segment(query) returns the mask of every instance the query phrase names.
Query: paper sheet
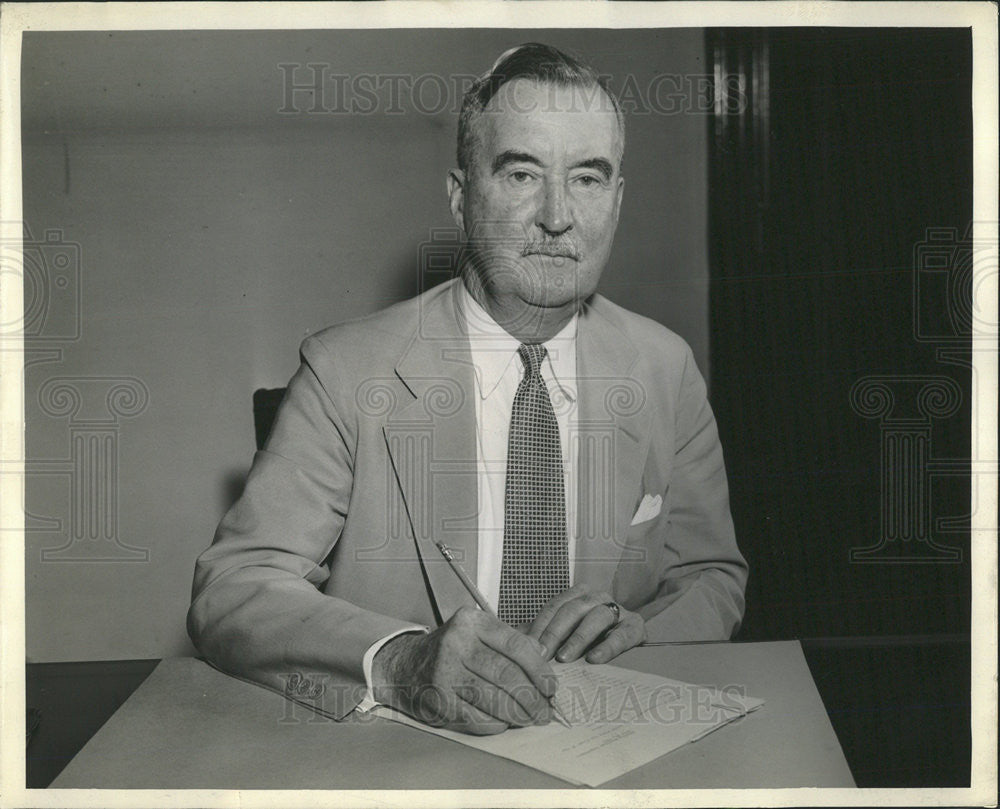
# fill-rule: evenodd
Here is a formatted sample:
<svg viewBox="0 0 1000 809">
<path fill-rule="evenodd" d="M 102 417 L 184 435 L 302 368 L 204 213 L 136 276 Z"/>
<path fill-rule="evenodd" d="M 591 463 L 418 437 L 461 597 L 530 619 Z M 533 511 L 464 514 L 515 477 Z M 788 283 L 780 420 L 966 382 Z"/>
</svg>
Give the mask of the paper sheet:
<svg viewBox="0 0 1000 809">
<path fill-rule="evenodd" d="M 554 721 L 547 725 L 511 729 L 493 736 L 473 736 L 429 726 L 385 706 L 374 709 L 378 715 L 461 743 L 518 762 L 579 785 L 597 786 L 699 738 L 761 706 L 764 700 L 748 697 L 735 689 L 718 690 L 608 665 L 592 665 L 580 660 L 573 663 L 552 665 L 560 681 L 554 703 L 571 722 L 570 728 Z"/>
</svg>

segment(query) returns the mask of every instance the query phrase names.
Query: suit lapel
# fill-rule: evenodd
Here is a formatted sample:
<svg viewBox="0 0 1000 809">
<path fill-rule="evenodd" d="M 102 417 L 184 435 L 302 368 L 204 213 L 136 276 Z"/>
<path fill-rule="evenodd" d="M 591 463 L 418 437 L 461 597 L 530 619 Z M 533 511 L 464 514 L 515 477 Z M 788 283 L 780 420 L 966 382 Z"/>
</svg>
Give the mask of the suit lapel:
<svg viewBox="0 0 1000 809">
<path fill-rule="evenodd" d="M 622 554 L 631 516 L 642 493 L 642 456 L 648 435 L 649 415 L 646 405 L 647 392 L 632 372 L 637 360 L 637 349 L 620 329 L 587 303 L 581 312 L 577 340 L 578 420 L 577 542 L 574 581 L 600 589 L 610 589 L 612 577 Z"/>
<path fill-rule="evenodd" d="M 447 620 L 459 606 L 474 603 L 433 543 L 442 539 L 474 580 L 478 561 L 478 494 L 474 374 L 468 342 L 460 323 L 455 292 L 457 281 L 424 304 L 416 333 L 394 369 L 405 390 L 404 399 L 384 423 L 385 439 L 407 512 L 402 518 L 412 530 L 417 555 L 432 592 L 440 620 Z M 581 310 L 577 342 L 577 536 L 574 581 L 607 590 L 622 555 L 629 522 L 642 494 L 642 457 L 648 438 L 649 416 L 645 389 L 633 373 L 638 351 L 625 334 L 589 304 Z"/>
<path fill-rule="evenodd" d="M 385 439 L 407 512 L 403 517 L 412 532 L 417 555 L 432 592 L 440 620 L 447 620 L 460 605 L 474 603 L 433 542 L 444 541 L 469 575 L 475 579 L 477 565 L 478 519 L 476 424 L 473 371 L 468 341 L 459 325 L 454 282 L 435 297 L 428 296 L 420 313 L 417 330 L 394 370 L 411 398 L 393 412 L 384 425 Z"/>
</svg>

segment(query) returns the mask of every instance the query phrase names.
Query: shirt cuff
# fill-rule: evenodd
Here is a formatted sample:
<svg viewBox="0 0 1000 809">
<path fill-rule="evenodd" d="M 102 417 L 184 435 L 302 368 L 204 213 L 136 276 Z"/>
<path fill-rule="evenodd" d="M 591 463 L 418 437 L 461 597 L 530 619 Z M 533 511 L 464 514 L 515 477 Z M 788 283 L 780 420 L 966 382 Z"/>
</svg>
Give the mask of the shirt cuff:
<svg viewBox="0 0 1000 809">
<path fill-rule="evenodd" d="M 366 691 L 364 697 L 355 710 L 361 713 L 366 713 L 379 705 L 373 696 L 372 672 L 374 657 L 382 648 L 388 642 L 401 634 L 418 632 L 425 633 L 429 631 L 428 627 L 415 624 L 409 627 L 405 627 L 375 641 L 367 650 L 362 660 L 363 670 L 366 686 Z"/>
</svg>

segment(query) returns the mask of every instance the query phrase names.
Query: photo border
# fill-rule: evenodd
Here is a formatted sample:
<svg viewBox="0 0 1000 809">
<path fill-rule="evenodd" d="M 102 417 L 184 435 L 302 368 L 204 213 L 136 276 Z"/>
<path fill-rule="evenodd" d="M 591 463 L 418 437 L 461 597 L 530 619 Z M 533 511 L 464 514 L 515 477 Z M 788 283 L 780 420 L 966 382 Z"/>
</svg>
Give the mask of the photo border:
<svg viewBox="0 0 1000 809">
<path fill-rule="evenodd" d="M 117 30 L 379 28 L 570 28 L 865 26 L 971 28 L 973 52 L 974 222 L 997 222 L 997 8 L 989 2 L 922 3 L 918 2 L 717 2 L 610 3 L 591 0 L 529 0 L 525 2 L 389 2 L 379 3 L 3 3 L 0 30 L 0 237 L 15 243 L 21 238 L 20 69 L 23 31 Z M 6 524 L 22 528 L 4 533 L 0 547 L 0 632 L 1 806 L 35 807 L 220 806 L 260 807 L 353 805 L 418 806 L 600 806 L 971 805 L 995 805 L 997 786 L 997 534 L 996 530 L 997 348 L 993 335 L 973 336 L 973 463 L 994 464 L 992 474 L 972 475 L 972 501 L 992 513 L 993 526 L 971 530 L 972 575 L 972 766 L 970 787 L 933 789 L 613 790 L 600 789 L 435 791 L 135 790 L 25 789 L 25 699 L 23 474 L 5 475 L 0 494 L 0 511 Z M 12 339 L 0 351 L 0 462 L 15 464 L 24 457 L 23 340 Z M 0 322 L 14 322 L 22 316 L 22 287 L 6 275 L 0 293 Z M 985 321 L 997 322 L 997 300 L 976 301 Z M 985 266 L 997 269 L 996 231 L 991 256 Z"/>
</svg>

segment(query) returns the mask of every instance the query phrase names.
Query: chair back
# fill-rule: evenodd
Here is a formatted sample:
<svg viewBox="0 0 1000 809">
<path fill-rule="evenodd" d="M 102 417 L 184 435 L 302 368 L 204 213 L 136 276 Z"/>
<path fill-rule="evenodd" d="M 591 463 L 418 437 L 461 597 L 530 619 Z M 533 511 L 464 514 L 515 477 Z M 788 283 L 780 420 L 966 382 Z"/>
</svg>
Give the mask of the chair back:
<svg viewBox="0 0 1000 809">
<path fill-rule="evenodd" d="M 270 389 L 262 388 L 255 391 L 253 395 L 253 405 L 256 445 L 258 450 L 262 449 L 269 435 L 277 413 L 278 408 L 286 392 L 286 388 L 278 388 Z"/>
</svg>

